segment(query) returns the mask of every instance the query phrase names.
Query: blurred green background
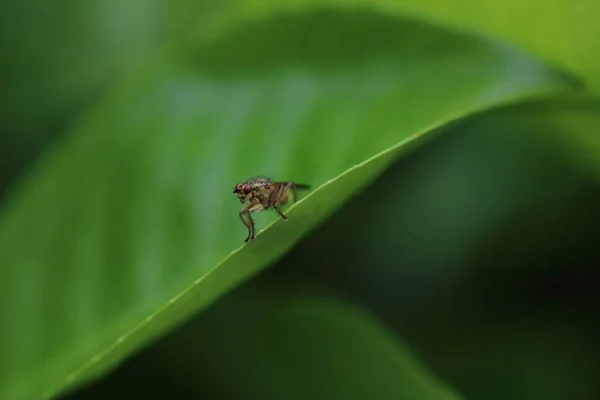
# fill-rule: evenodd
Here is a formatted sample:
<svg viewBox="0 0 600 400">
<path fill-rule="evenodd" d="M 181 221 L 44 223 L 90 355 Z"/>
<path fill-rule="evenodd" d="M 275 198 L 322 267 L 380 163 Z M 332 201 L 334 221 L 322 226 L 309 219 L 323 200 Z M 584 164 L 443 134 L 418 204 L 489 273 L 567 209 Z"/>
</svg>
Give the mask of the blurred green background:
<svg viewBox="0 0 600 400">
<path fill-rule="evenodd" d="M 188 399 L 590 399 L 600 398 L 597 274 L 600 231 L 600 99 L 600 55 L 594 54 L 600 10 L 593 1 L 575 1 L 567 13 L 561 2 L 383 1 L 262 1 L 61 0 L 56 2 L 1 0 L 0 5 L 0 323 L 0 399 L 91 399 L 145 397 Z M 291 212 L 288 226 L 275 225 L 239 251 L 245 233 L 231 189 L 237 182 L 261 174 L 311 183 L 317 191 Z M 277 218 L 267 214 L 257 217 L 259 231 Z"/>
</svg>

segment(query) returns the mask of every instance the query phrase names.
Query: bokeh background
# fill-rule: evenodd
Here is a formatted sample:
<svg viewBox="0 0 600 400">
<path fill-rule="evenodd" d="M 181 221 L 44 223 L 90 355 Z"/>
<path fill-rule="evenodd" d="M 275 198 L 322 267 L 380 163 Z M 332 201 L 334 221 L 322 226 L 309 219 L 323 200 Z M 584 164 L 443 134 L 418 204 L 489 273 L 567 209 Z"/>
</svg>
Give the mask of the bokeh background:
<svg viewBox="0 0 600 400">
<path fill-rule="evenodd" d="M 587 37 L 585 45 L 597 43 L 592 20 L 581 17 L 581 26 L 567 38 L 565 33 L 584 13 L 600 13 L 593 2 L 580 2 L 580 14 L 563 15 L 554 3 L 508 4 L 498 9 L 488 31 L 479 31 L 480 6 L 465 0 L 438 5 L 443 11 L 431 11 L 438 2 L 424 1 L 424 7 L 402 1 L 373 6 L 406 29 L 443 40 L 454 43 L 458 25 L 475 40 L 498 40 L 494 46 L 521 45 L 529 58 L 576 87 L 575 93 L 516 100 L 460 119 L 440 128 L 433 138 L 398 158 L 378 177 L 356 193 L 260 273 L 228 290 L 205 310 L 195 314 L 86 385 L 55 396 L 66 400 L 144 397 L 191 399 L 415 398 L 590 400 L 600 398 L 598 264 L 600 253 L 600 138 L 600 105 L 594 91 L 600 79 L 600 57 L 588 48 L 566 50 L 575 34 Z M 197 41 L 209 40 L 251 16 L 277 14 L 278 2 L 225 1 L 63 0 L 57 2 L 2 0 L 0 7 L 0 190 L 1 224 L 12 216 L 44 173 L 32 173 L 44 158 L 59 157 L 73 131 L 109 99 L 114 89 L 125 87 L 159 55 L 178 53 Z M 416 381 L 397 373 L 398 365 L 384 357 L 395 352 L 389 343 L 370 344 L 373 333 L 345 319 L 335 320 L 336 310 L 356 310 L 437 380 L 422 384 L 432 390 L 411 389 Z M 231 74 L 273 66 L 221 54 L 219 47 L 206 50 L 195 62 L 213 68 L 210 57 L 233 64 Z M 319 136 L 311 135 L 309 144 L 286 138 L 284 129 L 276 146 L 250 152 L 244 168 L 254 176 L 252 159 L 268 159 L 281 145 L 319 148 Z M 228 210 L 238 210 L 229 190 L 237 181 L 212 182 L 206 195 L 232 203 Z M 424 56 L 409 59 L 434 64 L 463 55 L 440 45 L 436 51 L 423 49 Z M 517 80 L 534 81 L 548 72 L 526 63 L 507 72 Z M 306 43 L 299 34 L 297 46 L 266 49 L 302 61 Z M 430 43 L 421 38 L 400 47 L 414 56 Z M 25 262 L 8 256 L 1 267 L 6 271 L 25 267 Z M 219 153 L 223 165 L 239 162 L 238 150 Z M 170 227 L 174 240 L 194 240 L 189 232 Z M 422 87 L 423 109 L 439 87 Z M 244 238 L 243 226 L 231 221 L 235 242 Z M 295 7 L 310 9 L 312 2 L 298 6 L 280 2 L 294 20 Z M 10 312 L 2 313 L 2 331 L 12 331 Z M 169 110 L 188 112 L 185 99 L 177 99 Z M 119 297 L 111 298 L 111 287 L 103 287 L 103 296 L 119 308 Z M 65 269 L 59 276 L 78 286 L 78 278 Z M 330 13 L 343 12 L 346 3 L 331 1 Z M 121 97 L 119 113 L 137 112 Z M 535 46 L 544 36 L 557 52 Z M 244 41 L 225 43 L 244 55 Z M 183 287 L 200 274 L 176 277 Z M 36 253 L 36 245 L 24 243 L 24 255 Z M 84 188 L 92 187 L 96 175 L 86 174 Z M 351 50 L 340 63 L 353 64 L 355 55 Z M 375 122 L 368 132 L 376 136 L 382 129 Z M 194 143 L 210 154 L 209 141 Z M 448 385 L 452 394 L 437 392 L 439 385 Z M 518 42 L 527 27 L 533 38 Z M 68 226 L 69 221 L 39 219 Z M 126 203 L 129 190 L 118 197 Z M 7 302 L 3 307 L 21 313 Z M 263 227 L 270 219 L 258 217 Z M 314 175 L 323 181 L 335 177 Z M 0 240 L 10 236 L 6 228 Z"/>
</svg>

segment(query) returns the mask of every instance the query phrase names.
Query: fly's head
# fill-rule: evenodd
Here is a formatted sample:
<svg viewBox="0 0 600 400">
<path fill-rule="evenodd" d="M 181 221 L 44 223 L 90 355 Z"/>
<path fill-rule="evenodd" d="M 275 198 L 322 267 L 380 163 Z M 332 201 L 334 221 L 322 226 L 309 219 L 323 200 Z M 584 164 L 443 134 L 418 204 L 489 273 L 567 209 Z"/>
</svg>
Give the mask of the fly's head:
<svg viewBox="0 0 600 400">
<path fill-rule="evenodd" d="M 233 193 L 237 194 L 238 198 L 242 204 L 246 202 L 247 198 L 251 195 L 252 191 L 252 185 L 251 185 L 247 183 L 240 183 L 235 186 Z"/>
</svg>

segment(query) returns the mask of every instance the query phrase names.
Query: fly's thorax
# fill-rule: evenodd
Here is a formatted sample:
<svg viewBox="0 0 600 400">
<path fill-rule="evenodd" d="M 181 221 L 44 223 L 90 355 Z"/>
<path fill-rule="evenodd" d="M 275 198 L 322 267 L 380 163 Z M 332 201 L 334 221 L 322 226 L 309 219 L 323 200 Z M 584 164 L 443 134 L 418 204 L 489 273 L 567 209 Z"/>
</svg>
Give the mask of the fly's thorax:
<svg viewBox="0 0 600 400">
<path fill-rule="evenodd" d="M 257 187 L 253 192 L 253 197 L 257 198 L 257 200 L 261 203 L 267 203 L 271 194 L 271 191 L 269 187 L 264 187 L 260 186 L 262 187 Z"/>
<path fill-rule="evenodd" d="M 269 180 L 265 178 L 257 178 L 250 180 L 248 183 L 252 185 L 255 188 L 268 187 L 270 184 L 270 180 Z"/>
</svg>

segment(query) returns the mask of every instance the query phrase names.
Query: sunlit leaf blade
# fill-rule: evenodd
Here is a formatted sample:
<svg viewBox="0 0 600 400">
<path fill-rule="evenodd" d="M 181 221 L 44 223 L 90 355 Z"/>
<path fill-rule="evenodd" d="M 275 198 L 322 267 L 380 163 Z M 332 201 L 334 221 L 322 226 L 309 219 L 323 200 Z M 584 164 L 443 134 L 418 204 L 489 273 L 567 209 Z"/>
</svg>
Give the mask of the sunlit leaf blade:
<svg viewBox="0 0 600 400">
<path fill-rule="evenodd" d="M 347 399 L 351 398 L 435 400 L 461 398 L 457 393 L 438 379 L 420 363 L 413 351 L 364 310 L 318 294 L 279 282 L 273 286 L 252 284 L 224 299 L 195 321 L 153 349 L 156 364 L 167 366 L 160 372 L 197 397 L 212 393 L 218 398 L 255 400 L 282 399 L 296 400 L 307 399 Z M 196 367 L 192 370 L 188 369 L 189 364 Z"/>
<path fill-rule="evenodd" d="M 0 331 L 0 397 L 9 399 L 50 395 L 102 372 L 251 275 L 270 264 L 347 199 L 383 171 L 413 139 L 429 137 L 435 127 L 475 111 L 533 96 L 542 96 L 568 87 L 563 80 L 532 60 L 504 46 L 438 30 L 412 22 L 366 12 L 341 13 L 326 11 L 275 17 L 241 27 L 199 48 L 186 48 L 148 65 L 146 70 L 126 79 L 36 166 L 4 208 L 0 222 L 0 323 L 11 328 Z M 308 183 L 317 189 L 288 214 L 290 222 L 278 222 L 252 243 L 240 248 L 247 233 L 237 215 L 240 205 L 231 193 L 235 183 L 256 175 Z M 256 217 L 259 230 L 276 216 L 267 214 Z"/>
<path fill-rule="evenodd" d="M 589 49 L 596 49 L 600 30 L 600 26 L 597 22 L 600 17 L 600 9 L 596 0 L 577 0 L 570 2 L 559 0 L 534 0 L 530 1 L 510 0 L 500 2 L 492 0 L 458 0 L 450 1 L 428 0 L 269 0 L 265 1 L 247 0 L 227 0 L 215 14 L 213 20 L 218 21 L 223 14 L 245 17 L 249 14 L 256 15 L 275 12 L 277 10 L 300 10 L 315 6 L 332 5 L 349 9 L 363 9 L 367 8 L 393 14 L 407 15 L 462 31 L 483 34 L 514 44 L 547 62 L 565 69 L 578 76 L 597 92 L 600 88 L 600 53 Z M 171 20 L 170 24 L 186 27 L 193 27 L 194 14 L 190 13 L 186 16 Z M 194 7 L 194 1 L 186 0 L 176 0 L 177 8 Z"/>
<path fill-rule="evenodd" d="M 505 40 L 527 50 L 546 61 L 562 67 L 578 75 L 596 91 L 600 90 L 600 52 L 589 50 L 597 48 L 600 35 L 600 26 L 597 22 L 600 17 L 600 9 L 596 0 L 576 0 L 572 2 L 566 2 L 559 0 L 542 0 L 526 1 L 512 0 L 500 2 L 493 1 L 463 0 L 444 2 L 432 0 L 401 0 L 390 2 L 382 0 L 382 4 L 387 7 L 440 23 L 444 23 L 466 30 L 479 32 Z"/>
</svg>

